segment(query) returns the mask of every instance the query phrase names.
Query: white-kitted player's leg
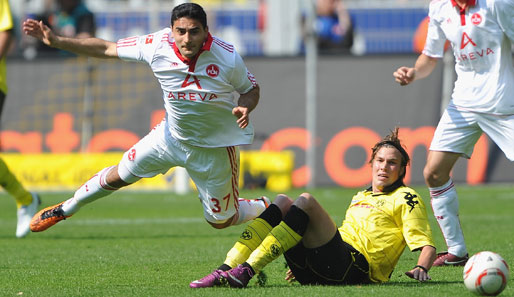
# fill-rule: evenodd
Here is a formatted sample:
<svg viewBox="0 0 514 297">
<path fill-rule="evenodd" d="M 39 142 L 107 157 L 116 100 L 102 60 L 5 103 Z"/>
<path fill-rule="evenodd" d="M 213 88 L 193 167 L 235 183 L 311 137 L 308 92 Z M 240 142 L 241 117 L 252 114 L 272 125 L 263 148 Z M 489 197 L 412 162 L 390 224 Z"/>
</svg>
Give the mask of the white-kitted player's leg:
<svg viewBox="0 0 514 297">
<path fill-rule="evenodd" d="M 239 173 L 239 151 L 237 147 L 215 148 L 199 148 L 191 147 L 192 152 L 188 160 L 187 170 L 197 187 L 204 210 L 204 215 L 207 221 L 216 228 L 223 228 L 233 225 L 241 224 L 257 217 L 263 212 L 270 203 L 269 199 L 264 197 L 252 200 L 239 198 L 239 189 L 238 185 Z"/>
<path fill-rule="evenodd" d="M 499 148 L 503 151 L 505 155 L 510 161 L 514 161 L 514 115 L 501 116 L 499 115 L 493 115 L 477 114 L 478 122 L 480 127 Z"/>
<path fill-rule="evenodd" d="M 74 196 L 63 203 L 62 208 L 65 215 L 69 216 L 75 213 L 83 206 L 105 196 L 109 195 L 120 188 L 131 184 L 137 181 L 143 177 L 152 177 L 160 173 L 164 173 L 169 169 L 169 165 L 165 159 L 161 157 L 161 144 L 164 137 L 163 125 L 159 125 L 154 129 L 131 148 L 125 152 L 120 162 L 117 166 L 113 166 L 103 169 L 82 185 L 74 194 Z"/>
<path fill-rule="evenodd" d="M 30 223 L 30 227 L 31 231 L 36 232 L 44 231 L 59 222 L 71 216 L 78 211 L 81 207 L 98 199 L 106 196 L 117 190 L 120 187 L 111 186 L 108 182 L 108 176 L 113 175 L 118 176 L 117 170 L 118 166 L 112 166 L 103 169 L 100 171 L 87 181 L 75 192 L 73 197 L 56 205 L 51 206 L 41 210 L 33 217 Z"/>
<path fill-rule="evenodd" d="M 459 211 L 459 205 L 457 193 L 453 181 L 450 179 L 447 183 L 439 187 L 431 187 L 429 188 L 434 215 L 441 229 L 448 248 L 448 252 L 459 257 L 464 257 L 467 253 L 467 251 L 461 226 L 458 213 Z"/>
<path fill-rule="evenodd" d="M 30 225 L 30 229 L 34 232 L 38 232 L 43 231 L 76 213 L 81 207 L 98 199 L 106 196 L 112 193 L 121 187 L 129 185 L 144 177 L 152 177 L 160 173 L 164 173 L 168 171 L 170 167 L 175 166 L 168 157 L 173 155 L 170 153 L 163 156 L 163 152 L 166 152 L 167 148 L 164 126 L 160 124 L 131 148 L 125 152 L 120 163 L 116 166 L 109 167 L 103 169 L 86 182 L 75 192 L 73 197 L 56 205 L 46 208 L 38 212 L 32 219 Z"/>
<path fill-rule="evenodd" d="M 466 245 L 459 217 L 459 203 L 456 188 L 450 177 L 451 170 L 459 157 L 470 158 L 475 145 L 482 133 L 474 114 L 466 111 L 460 111 L 450 105 L 441 118 L 433 137 L 424 172 L 425 181 L 429 187 L 433 212 L 443 234 L 448 248 L 448 252 L 440 253 L 434 262 L 433 266 L 459 266 L 464 265 L 468 258 Z"/>
<path fill-rule="evenodd" d="M 69 199 L 62 204 L 62 210 L 66 216 L 70 216 L 79 210 L 83 206 L 105 196 L 109 195 L 115 191 L 119 189 L 119 187 L 111 186 L 107 181 L 107 176 L 111 174 L 118 175 L 117 170 L 118 166 L 112 166 L 103 169 L 96 174 L 87 181 L 75 192 L 73 197 Z"/>
</svg>

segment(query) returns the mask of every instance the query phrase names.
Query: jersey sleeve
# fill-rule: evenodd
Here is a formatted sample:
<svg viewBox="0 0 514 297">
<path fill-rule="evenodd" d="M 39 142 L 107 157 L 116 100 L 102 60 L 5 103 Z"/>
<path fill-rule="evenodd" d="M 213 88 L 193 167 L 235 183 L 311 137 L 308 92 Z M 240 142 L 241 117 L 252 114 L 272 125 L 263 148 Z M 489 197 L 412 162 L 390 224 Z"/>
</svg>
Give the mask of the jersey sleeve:
<svg viewBox="0 0 514 297">
<path fill-rule="evenodd" d="M 402 232 L 405 240 L 410 250 L 415 250 L 427 245 L 435 246 L 432 236 L 431 229 L 429 224 L 425 205 L 420 195 L 413 190 L 409 188 L 403 192 L 404 198 L 398 201 L 401 210 Z"/>
<path fill-rule="evenodd" d="M 135 61 L 146 62 L 150 64 L 154 52 L 156 47 L 155 45 L 160 39 L 155 36 L 155 34 L 149 34 L 147 35 L 130 37 L 118 40 L 117 45 L 117 51 L 119 58 L 129 61 Z"/>
<path fill-rule="evenodd" d="M 230 80 L 231 84 L 238 93 L 243 94 L 248 92 L 257 85 L 256 80 L 252 73 L 249 72 L 243 60 L 239 54 L 235 52 L 235 61 L 234 68 L 231 75 Z"/>
<path fill-rule="evenodd" d="M 13 22 L 11 12 L 9 5 L 9 2 L 6 0 L 0 0 L 0 31 L 4 31 L 11 30 L 13 27 Z"/>
<path fill-rule="evenodd" d="M 443 57 L 444 51 L 444 46 L 446 41 L 446 37 L 440 26 L 440 21 L 438 20 L 436 11 L 438 10 L 431 3 L 429 10 L 429 19 L 428 30 L 424 49 L 423 49 L 422 53 L 430 57 L 439 58 Z"/>
<path fill-rule="evenodd" d="M 499 0 L 494 2 L 494 12 L 496 16 L 499 25 L 510 40 L 514 45 L 514 0 Z"/>
</svg>

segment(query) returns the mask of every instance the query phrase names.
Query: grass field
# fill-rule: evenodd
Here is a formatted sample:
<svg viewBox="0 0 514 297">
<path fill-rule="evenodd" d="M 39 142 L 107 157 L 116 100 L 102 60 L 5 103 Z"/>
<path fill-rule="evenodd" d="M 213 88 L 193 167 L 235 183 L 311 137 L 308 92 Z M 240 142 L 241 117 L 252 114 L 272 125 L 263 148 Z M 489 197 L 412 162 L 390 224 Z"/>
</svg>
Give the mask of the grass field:
<svg viewBox="0 0 514 297">
<path fill-rule="evenodd" d="M 201 207 L 195 194 L 180 196 L 169 193 L 136 193 L 124 190 L 87 206 L 73 217 L 42 233 L 34 233 L 23 239 L 15 239 L 15 207 L 13 199 L 4 194 L 0 194 L 0 296 L 296 296 L 470 296 L 462 282 L 462 268 L 445 267 L 431 269 L 432 281 L 421 284 L 402 275 L 415 264 L 418 254 L 406 250 L 388 283 L 380 285 L 333 287 L 291 285 L 284 281 L 285 261 L 281 258 L 267 266 L 264 271 L 268 277 L 267 285 L 259 287 L 253 279 L 246 289 L 215 288 L 193 290 L 188 287 L 189 282 L 205 275 L 222 263 L 228 250 L 239 236 L 243 225 L 222 230 L 215 230 L 204 221 Z M 461 220 L 470 253 L 486 250 L 498 251 L 512 267 L 514 263 L 514 186 L 467 187 L 459 186 Z M 355 189 L 317 189 L 311 191 L 331 214 L 338 225 L 342 222 L 345 210 Z M 71 193 L 42 193 L 44 207 L 66 199 Z M 442 237 L 428 206 L 432 227 L 438 250 L 446 249 Z M 242 197 L 274 196 L 273 193 L 258 191 L 242 191 Z M 501 296 L 514 296 L 514 284 L 511 273 L 510 283 Z M 424 187 L 415 187 L 424 198 L 429 206 L 428 192 Z M 292 196 L 300 194 L 300 189 L 288 193 Z"/>
</svg>

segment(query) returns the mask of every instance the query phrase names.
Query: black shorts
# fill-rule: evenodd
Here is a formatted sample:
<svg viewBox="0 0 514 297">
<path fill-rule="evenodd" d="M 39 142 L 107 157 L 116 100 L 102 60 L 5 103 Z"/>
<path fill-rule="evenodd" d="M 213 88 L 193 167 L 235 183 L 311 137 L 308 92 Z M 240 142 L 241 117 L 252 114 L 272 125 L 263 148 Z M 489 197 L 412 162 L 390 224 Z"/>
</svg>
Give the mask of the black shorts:
<svg viewBox="0 0 514 297">
<path fill-rule="evenodd" d="M 310 284 L 333 285 L 345 285 L 370 283 L 369 274 L 369 266 L 367 261 L 364 256 L 347 243 L 343 241 L 338 231 L 337 231 L 334 237 L 326 244 L 318 248 L 310 249 L 303 246 L 302 242 L 286 252 L 284 255 L 288 265 L 296 279 L 302 285 Z"/>
</svg>

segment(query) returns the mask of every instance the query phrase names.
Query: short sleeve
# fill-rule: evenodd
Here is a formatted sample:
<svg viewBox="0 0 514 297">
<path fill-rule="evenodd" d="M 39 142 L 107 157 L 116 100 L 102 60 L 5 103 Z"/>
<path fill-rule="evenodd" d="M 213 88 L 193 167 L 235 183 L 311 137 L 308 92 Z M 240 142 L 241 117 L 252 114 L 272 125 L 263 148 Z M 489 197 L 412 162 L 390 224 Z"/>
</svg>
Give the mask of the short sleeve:
<svg viewBox="0 0 514 297">
<path fill-rule="evenodd" d="M 13 27 L 13 22 L 11 13 L 8 1 L 6 0 L 0 0 L 0 31 L 4 31 L 11 30 Z"/>
<path fill-rule="evenodd" d="M 135 61 L 146 62 L 150 64 L 154 53 L 156 48 L 156 44 L 160 41 L 159 33 L 154 33 L 146 35 L 130 37 L 118 40 L 117 45 L 117 51 L 119 58 L 129 61 Z"/>
<path fill-rule="evenodd" d="M 428 219 L 425 205 L 420 195 L 411 189 L 403 193 L 404 197 L 401 203 L 402 228 L 402 232 L 405 240 L 410 249 L 413 250 L 420 248 L 427 245 L 435 246 L 433 242 L 432 235 Z"/>
<path fill-rule="evenodd" d="M 230 82 L 234 88 L 238 93 L 243 94 L 248 92 L 257 85 L 256 80 L 252 73 L 250 73 L 241 57 L 238 53 L 235 53 L 235 59 L 234 68 L 232 74 L 230 78 Z"/>
<path fill-rule="evenodd" d="M 499 0 L 494 2 L 494 14 L 496 15 L 499 26 L 511 41 L 514 44 L 514 0 Z"/>
<path fill-rule="evenodd" d="M 437 17 L 436 9 L 431 4 L 429 11 L 429 20 L 427 36 L 424 49 L 422 53 L 430 57 L 439 58 L 443 57 L 444 52 L 444 48 L 446 41 L 446 37 L 440 26 L 440 22 Z"/>
</svg>

